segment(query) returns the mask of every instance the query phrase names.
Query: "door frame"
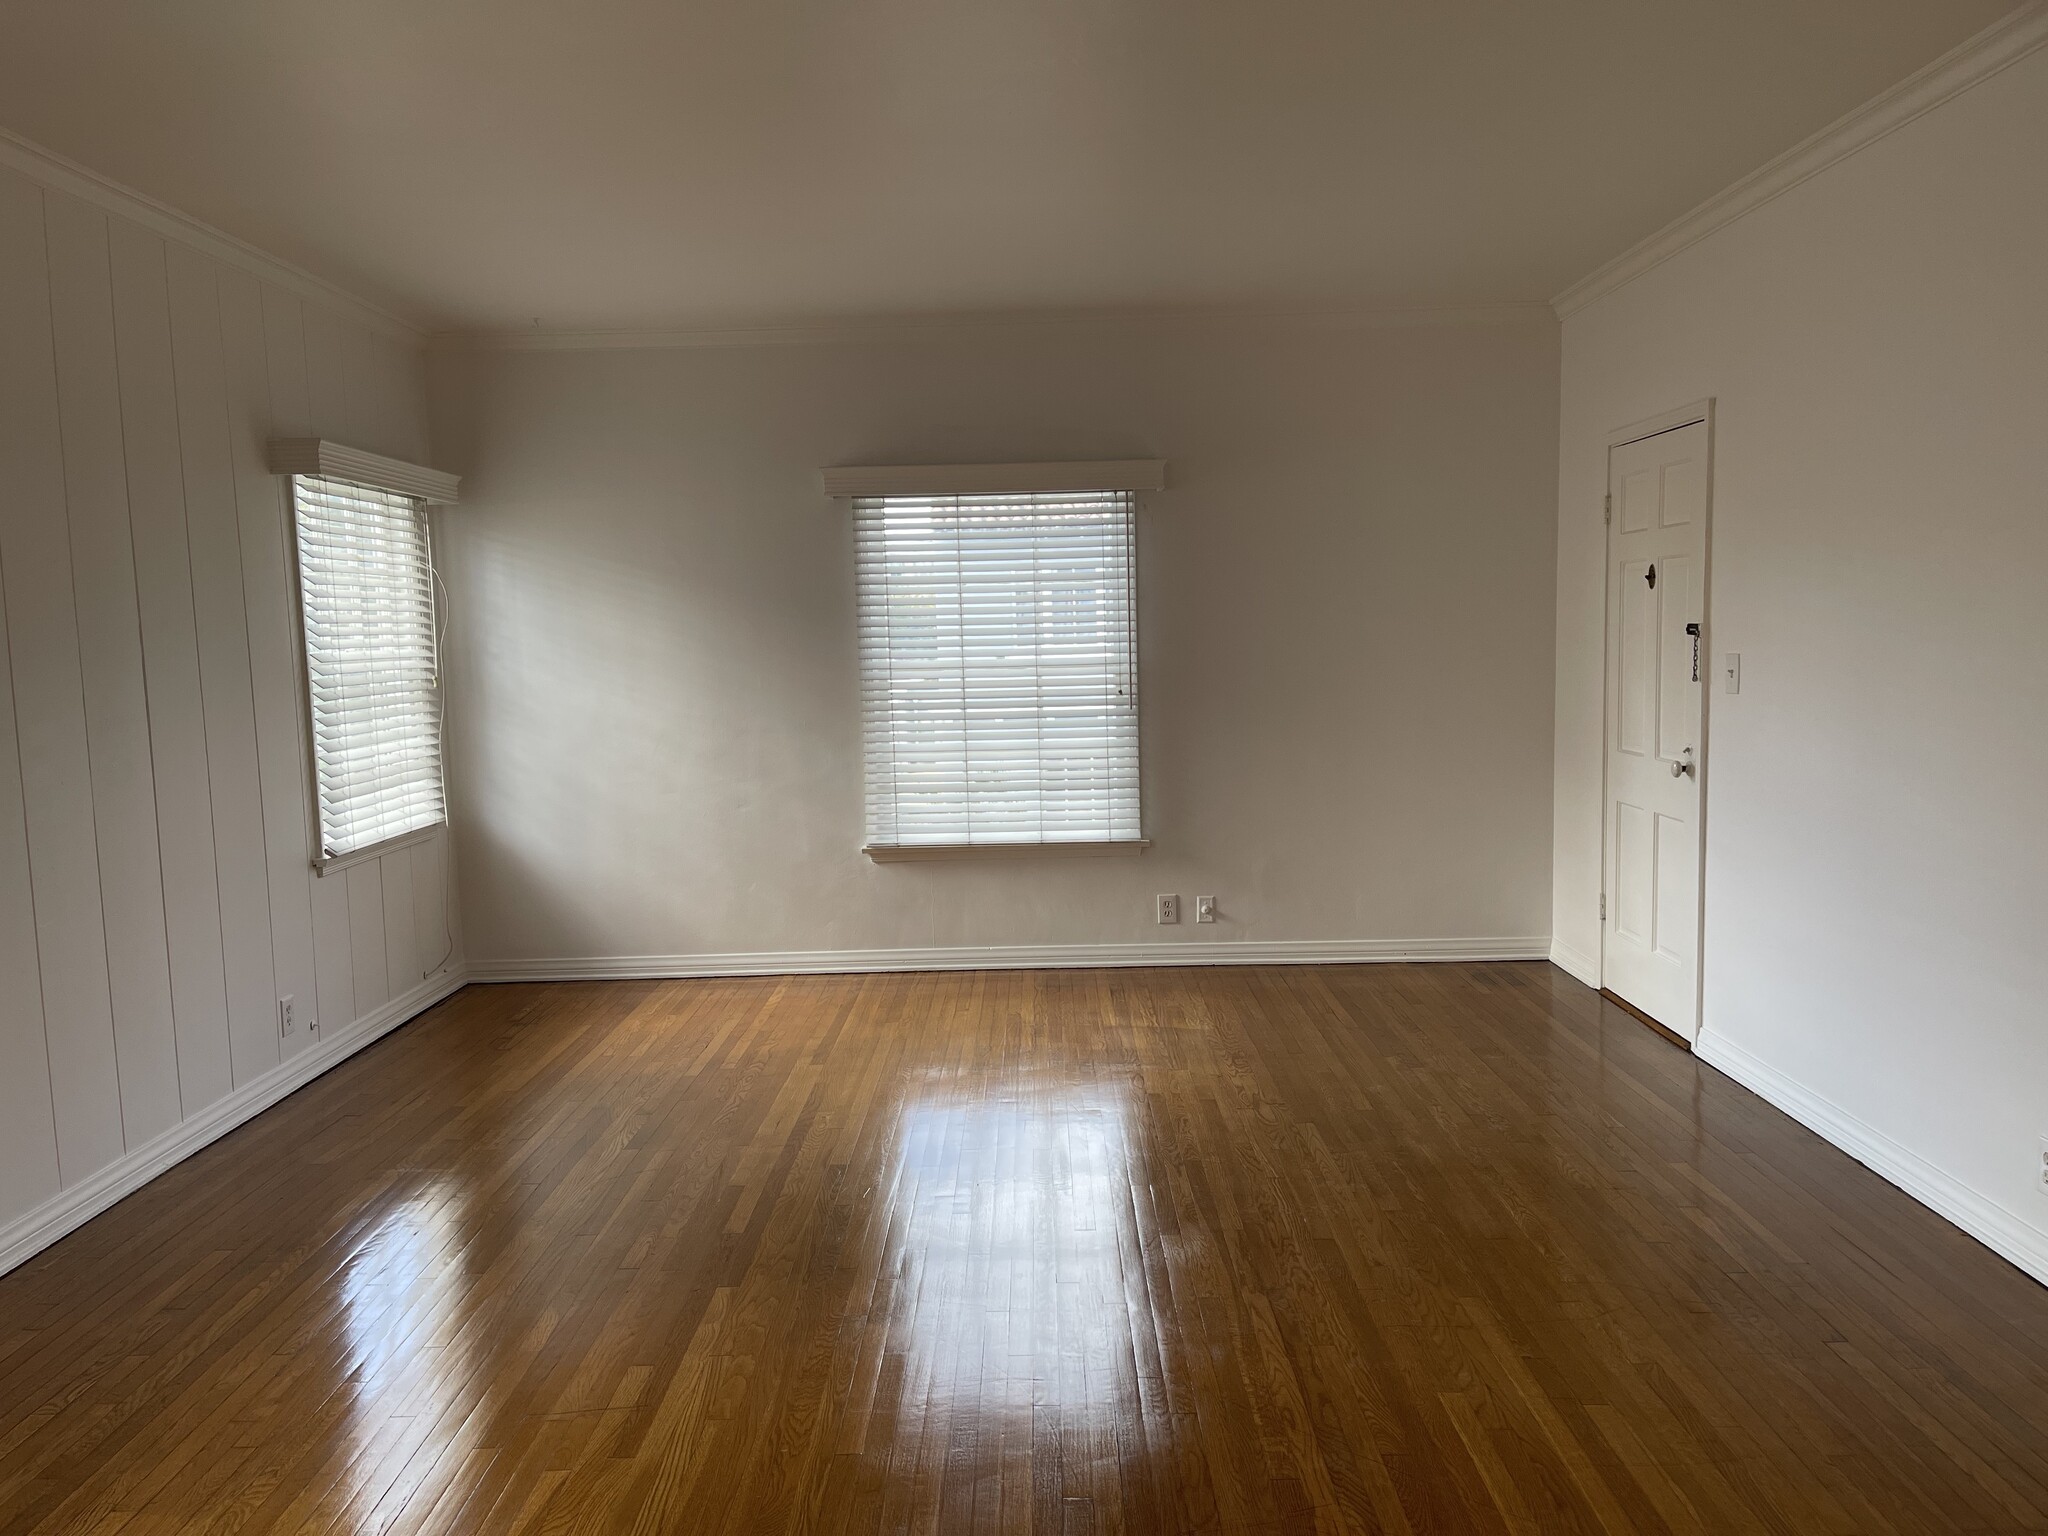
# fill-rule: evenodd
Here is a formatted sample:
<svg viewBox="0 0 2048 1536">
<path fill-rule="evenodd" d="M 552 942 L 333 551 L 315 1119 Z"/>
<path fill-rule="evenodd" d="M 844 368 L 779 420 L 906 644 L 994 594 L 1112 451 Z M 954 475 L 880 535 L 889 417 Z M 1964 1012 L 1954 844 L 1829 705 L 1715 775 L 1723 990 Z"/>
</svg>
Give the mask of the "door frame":
<svg viewBox="0 0 2048 1536">
<path fill-rule="evenodd" d="M 1711 396 L 1609 430 L 1603 449 L 1603 497 L 1612 494 L 1612 454 L 1618 447 L 1702 422 L 1708 435 L 1701 579 L 1701 650 L 1708 664 L 1703 668 L 1698 751 L 1699 813 L 1697 819 L 1697 930 L 1695 934 L 1695 1012 L 1693 1046 L 1704 1031 L 1705 940 L 1708 806 L 1713 760 L 1710 744 L 1712 679 L 1716 674 L 1712 612 L 1712 561 L 1716 457 L 1716 397 Z M 1603 913 L 1599 925 L 1597 986 L 1606 996 L 1607 947 L 1610 922 L 1604 910 L 1608 894 L 1610 721 L 1610 662 L 1615 618 L 1608 578 L 1612 562 L 1613 523 L 1604 516 L 1602 546 L 1602 667 L 1599 882 Z M 1675 1033 L 1659 1025 L 1659 1031 L 1676 1038 Z"/>
</svg>

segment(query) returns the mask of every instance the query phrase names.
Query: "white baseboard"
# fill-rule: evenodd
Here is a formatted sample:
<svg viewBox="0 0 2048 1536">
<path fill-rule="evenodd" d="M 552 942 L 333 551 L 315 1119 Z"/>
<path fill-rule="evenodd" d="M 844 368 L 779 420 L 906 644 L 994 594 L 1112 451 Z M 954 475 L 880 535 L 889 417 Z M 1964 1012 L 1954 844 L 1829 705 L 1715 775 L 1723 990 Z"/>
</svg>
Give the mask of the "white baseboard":
<svg viewBox="0 0 2048 1536">
<path fill-rule="evenodd" d="M 257 1115 L 308 1082 L 464 985 L 469 977 L 456 965 L 306 1048 L 13 1221 L 0 1228 L 0 1275 L 8 1272 L 182 1160 Z"/>
<path fill-rule="evenodd" d="M 1979 1193 L 1879 1131 L 1783 1075 L 1750 1052 L 1708 1028 L 1694 1042 L 1695 1055 L 1737 1081 L 2039 1281 L 2048 1285 L 2048 1233 Z"/>
<path fill-rule="evenodd" d="M 1162 942 L 1149 943 L 721 953 L 479 960 L 470 963 L 470 980 L 482 982 L 681 978 L 765 975 L 958 970 L 1284 964 L 1340 964 L 1399 961 L 1486 961 L 1546 959 L 1551 941 L 1543 937 L 1398 940 Z"/>
<path fill-rule="evenodd" d="M 1553 936 L 1549 948 L 1548 957 L 1550 961 L 1584 984 L 1597 990 L 1601 986 L 1599 961 Z"/>
</svg>

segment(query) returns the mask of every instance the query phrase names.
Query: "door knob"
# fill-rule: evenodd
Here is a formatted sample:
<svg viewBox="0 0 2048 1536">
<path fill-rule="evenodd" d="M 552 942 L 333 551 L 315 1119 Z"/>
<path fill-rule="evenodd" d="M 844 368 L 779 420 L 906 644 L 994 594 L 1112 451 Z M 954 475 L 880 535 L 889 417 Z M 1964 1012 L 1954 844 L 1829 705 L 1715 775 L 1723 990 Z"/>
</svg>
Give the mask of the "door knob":
<svg viewBox="0 0 2048 1536">
<path fill-rule="evenodd" d="M 1680 757 L 1671 763 L 1671 773 L 1673 777 L 1691 776 L 1695 774 L 1695 767 L 1692 748 L 1688 747 L 1682 750 Z"/>
</svg>

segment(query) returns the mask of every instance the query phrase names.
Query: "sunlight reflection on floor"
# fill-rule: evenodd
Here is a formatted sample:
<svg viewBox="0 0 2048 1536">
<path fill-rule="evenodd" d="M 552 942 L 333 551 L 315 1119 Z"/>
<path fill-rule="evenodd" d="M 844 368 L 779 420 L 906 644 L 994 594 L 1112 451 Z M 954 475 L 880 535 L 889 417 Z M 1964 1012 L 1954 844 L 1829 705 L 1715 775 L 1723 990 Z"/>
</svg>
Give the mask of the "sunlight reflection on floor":
<svg viewBox="0 0 2048 1536">
<path fill-rule="evenodd" d="M 472 1277 L 463 1228 L 468 1196 L 461 1180 L 432 1175 L 376 1219 L 337 1277 L 346 1353 L 342 1365 L 348 1402 L 343 1454 L 386 1447 L 408 1437 L 429 1452 L 463 1422 L 479 1364 L 480 1319 L 471 1302 Z"/>
<path fill-rule="evenodd" d="M 1152 1330 L 1132 1183 L 1143 1156 L 1134 1139 L 1135 1114 L 1128 1083 L 1035 1080 L 1008 1078 L 988 1097 L 958 1085 L 935 1086 L 915 1096 L 902 1113 L 889 1180 L 894 1184 L 877 1304 L 886 1315 L 889 1352 L 903 1356 L 899 1414 L 1001 1415 L 1006 1448 L 1019 1431 L 1049 1433 L 1101 1432 L 1136 1409 L 1142 1370 L 1156 1370 L 1157 1354 L 1131 1337 Z"/>
</svg>

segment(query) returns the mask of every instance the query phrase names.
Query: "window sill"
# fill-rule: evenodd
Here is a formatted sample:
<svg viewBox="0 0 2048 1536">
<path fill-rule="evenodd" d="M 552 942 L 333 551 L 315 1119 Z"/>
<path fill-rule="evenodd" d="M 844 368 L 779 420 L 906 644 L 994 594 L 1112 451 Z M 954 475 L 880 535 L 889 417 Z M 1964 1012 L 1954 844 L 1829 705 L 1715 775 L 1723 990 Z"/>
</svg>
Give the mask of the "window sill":
<svg viewBox="0 0 2048 1536">
<path fill-rule="evenodd" d="M 910 845 L 865 845 L 862 850 L 873 862 L 915 862 L 985 858 L 1078 857 L 1136 856 L 1151 846 L 1150 839 L 1121 839 L 1110 841 L 1076 842 Z"/>
<path fill-rule="evenodd" d="M 447 823 L 443 821 L 402 834 L 384 841 L 329 858 L 316 857 L 311 861 L 316 875 L 323 878 L 358 864 L 378 859 L 385 855 L 426 841 L 444 830 Z"/>
</svg>

